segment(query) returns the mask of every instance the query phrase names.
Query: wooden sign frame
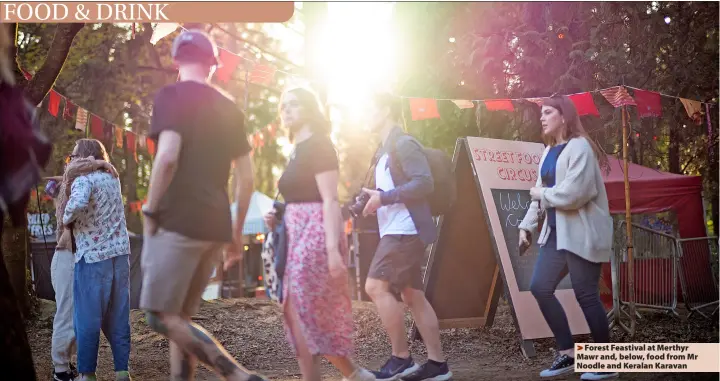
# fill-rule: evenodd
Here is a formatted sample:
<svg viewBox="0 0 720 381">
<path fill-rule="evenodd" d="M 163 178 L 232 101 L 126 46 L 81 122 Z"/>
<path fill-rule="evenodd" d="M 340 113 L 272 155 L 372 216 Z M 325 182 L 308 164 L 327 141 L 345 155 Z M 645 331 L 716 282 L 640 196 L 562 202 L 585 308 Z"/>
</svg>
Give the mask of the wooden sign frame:
<svg viewBox="0 0 720 381">
<path fill-rule="evenodd" d="M 514 323 L 521 340 L 521 350 L 527 358 L 535 357 L 533 340 L 554 337 L 545 321 L 533 296 L 529 290 L 529 280 L 526 275 L 518 279 L 515 272 L 519 261 L 525 262 L 522 270 L 528 271 L 537 259 L 537 255 L 532 253 L 519 258 L 515 242 L 507 242 L 501 223 L 496 200 L 492 192 L 514 192 L 518 199 L 517 205 L 528 206 L 529 194 L 522 194 L 534 186 L 544 146 L 538 143 L 470 137 L 458 139 L 456 144 L 453 163 L 458 184 L 458 196 L 456 204 L 452 211 L 438 220 L 439 236 L 431 251 L 424 280 L 427 298 L 436 310 L 441 328 L 478 327 L 492 326 L 500 291 L 502 285 L 511 309 Z M 570 285 L 570 279 L 563 279 L 563 285 L 554 293 L 565 310 L 573 335 L 588 334 L 589 329 Z M 451 295 L 457 292 L 457 283 L 469 284 L 474 278 L 476 284 L 459 297 Z M 459 304 L 459 311 L 447 310 L 448 298 Z M 476 306 L 475 313 L 468 317 L 469 308 L 461 305 Z M 413 326 L 413 337 L 420 338 L 417 329 Z M 487 297 L 477 297 L 479 287 Z M 519 209 L 515 218 L 521 219 L 524 214 Z M 475 186 L 474 192 L 467 191 L 469 183 Z M 531 250 L 537 252 L 537 245 L 534 241 Z M 538 233 L 534 231 L 532 239 L 536 242 Z M 462 238 L 472 242 L 466 243 L 457 241 Z M 482 309 L 482 313 L 478 313 L 476 302 Z M 512 224 L 514 230 L 518 221 L 514 220 Z M 475 203 L 480 205 L 481 216 Z M 484 262 L 484 268 L 476 267 Z M 519 279 L 522 283 L 522 290 L 518 284 Z M 453 278 L 455 285 L 447 280 Z"/>
</svg>

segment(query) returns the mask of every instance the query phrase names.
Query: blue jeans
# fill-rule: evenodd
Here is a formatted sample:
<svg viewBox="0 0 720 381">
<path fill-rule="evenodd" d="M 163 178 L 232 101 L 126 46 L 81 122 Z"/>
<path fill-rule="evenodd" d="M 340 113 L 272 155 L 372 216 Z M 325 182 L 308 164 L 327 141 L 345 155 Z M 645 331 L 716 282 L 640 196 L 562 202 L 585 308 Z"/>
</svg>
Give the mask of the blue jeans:
<svg viewBox="0 0 720 381">
<path fill-rule="evenodd" d="M 130 272 L 129 255 L 124 255 L 94 263 L 87 263 L 83 257 L 75 266 L 74 279 L 74 314 L 73 318 L 78 350 L 78 372 L 83 373 L 92 373 L 96 371 L 100 334 L 101 330 L 109 341 L 113 355 L 115 371 L 128 371 L 128 365 L 130 353 L 130 326 L 129 321 L 130 307 L 129 278 Z"/>
<path fill-rule="evenodd" d="M 591 262 L 567 250 L 557 250 L 557 244 L 556 233 L 552 231 L 546 244 L 539 249 L 539 257 L 535 266 L 530 286 L 530 290 L 535 298 L 546 321 L 555 336 L 558 346 L 558 350 L 568 350 L 574 348 L 574 342 L 564 309 L 554 294 L 558 284 L 569 272 L 574 293 L 589 326 L 594 342 L 599 343 L 606 343 L 610 342 L 609 327 L 606 312 L 601 302 L 599 294 L 599 283 L 602 264 Z"/>
</svg>

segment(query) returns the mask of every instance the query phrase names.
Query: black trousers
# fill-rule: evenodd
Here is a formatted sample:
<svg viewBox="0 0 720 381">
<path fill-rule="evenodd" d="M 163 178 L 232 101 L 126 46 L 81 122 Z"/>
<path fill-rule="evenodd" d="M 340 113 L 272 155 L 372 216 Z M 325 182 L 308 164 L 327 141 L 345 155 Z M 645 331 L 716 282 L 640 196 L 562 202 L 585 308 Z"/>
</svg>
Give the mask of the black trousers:
<svg viewBox="0 0 720 381">
<path fill-rule="evenodd" d="M 36 376 L 32 356 L 23 319 L 15 292 L 10 282 L 9 277 L 4 261 L 1 246 L 4 215 L 0 211 L 0 309 L 2 313 L 0 319 L 0 368 L 4 374 L 3 379 L 23 381 L 36 381 Z"/>
</svg>

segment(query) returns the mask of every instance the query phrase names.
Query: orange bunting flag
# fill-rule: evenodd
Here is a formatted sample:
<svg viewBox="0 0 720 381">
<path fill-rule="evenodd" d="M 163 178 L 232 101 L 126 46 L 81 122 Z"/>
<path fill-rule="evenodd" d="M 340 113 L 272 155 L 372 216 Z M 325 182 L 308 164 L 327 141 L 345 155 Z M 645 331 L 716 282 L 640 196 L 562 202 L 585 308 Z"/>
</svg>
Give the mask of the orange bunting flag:
<svg viewBox="0 0 720 381">
<path fill-rule="evenodd" d="M 78 130 L 85 132 L 88 120 L 88 111 L 82 108 L 78 108 L 76 119 L 75 129 Z"/>
<path fill-rule="evenodd" d="M 507 99 L 498 99 L 496 100 L 485 100 L 484 102 L 489 112 L 490 111 L 507 111 L 514 112 L 514 107 L 511 100 Z"/>
<path fill-rule="evenodd" d="M 680 100 L 684 106 L 689 117 L 699 126 L 702 122 L 702 103 L 698 101 L 680 98 Z"/>
<path fill-rule="evenodd" d="M 603 90 L 600 91 L 600 92 L 606 100 L 616 108 L 624 106 L 637 106 L 636 102 L 630 95 L 627 91 L 625 87 L 621 86 L 618 86 Z"/>
<path fill-rule="evenodd" d="M 249 81 L 253 83 L 263 84 L 267 85 L 273 81 L 275 75 L 276 69 L 270 66 L 259 64 L 254 64 L 249 74 Z"/>
<path fill-rule="evenodd" d="M 242 58 L 224 49 L 219 49 L 219 60 L 221 64 L 218 68 L 216 74 L 217 79 L 222 82 L 226 83 L 231 79 L 233 74 L 240 62 Z"/>
<path fill-rule="evenodd" d="M 579 116 L 590 115 L 596 116 L 600 116 L 599 112 L 595 104 L 591 93 L 587 92 L 583 93 L 570 95 L 567 97 L 572 101 L 575 106 Z"/>
<path fill-rule="evenodd" d="M 57 118 L 58 114 L 62 96 L 54 90 L 50 90 L 49 94 L 48 109 L 51 115 L 52 115 Z"/>
<path fill-rule="evenodd" d="M 473 108 L 474 107 L 474 103 L 472 101 L 466 100 L 452 100 L 452 101 L 458 108 L 463 109 Z"/>
<path fill-rule="evenodd" d="M 156 148 L 155 143 L 151 138 L 146 138 L 147 149 L 148 153 L 152 156 L 154 156 L 156 152 Z"/>
<path fill-rule="evenodd" d="M 417 121 L 421 120 L 438 118 L 440 117 L 437 106 L 437 103 L 435 99 L 423 98 L 410 98 L 409 101 L 411 112 L 411 116 L 412 120 Z"/>
<path fill-rule="evenodd" d="M 116 126 L 115 127 L 115 138 L 117 147 L 122 149 L 123 147 L 123 141 L 124 129 L 120 127 Z"/>
</svg>

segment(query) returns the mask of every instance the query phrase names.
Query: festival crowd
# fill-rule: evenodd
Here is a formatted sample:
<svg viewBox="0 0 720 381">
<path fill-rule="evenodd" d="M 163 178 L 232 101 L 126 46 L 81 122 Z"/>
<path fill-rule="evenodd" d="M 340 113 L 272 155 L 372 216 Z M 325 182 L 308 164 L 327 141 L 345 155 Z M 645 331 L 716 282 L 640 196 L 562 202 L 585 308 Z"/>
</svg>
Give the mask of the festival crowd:
<svg viewBox="0 0 720 381">
<path fill-rule="evenodd" d="M 304 381 L 321 381 L 319 358 L 324 357 L 337 368 L 345 381 L 445 381 L 453 378 L 443 353 L 437 317 L 423 290 L 422 263 L 426 247 L 436 240 L 437 231 L 429 198 L 438 184 L 422 144 L 404 131 L 400 98 L 388 93 L 375 94 L 369 114 L 370 129 L 382 141 L 374 156 L 362 191 L 355 200 L 356 217 L 376 219 L 380 238 L 365 285 L 391 341 L 392 353 L 380 370 L 368 370 L 353 360 L 353 322 L 347 272 L 348 244 L 337 190 L 339 166 L 337 151 L 330 137 L 331 127 L 318 97 L 308 88 L 294 88 L 283 92 L 278 115 L 295 149 L 277 185 L 283 201 L 264 217 L 269 229 L 283 232 L 285 245 L 274 248 L 284 256 L 282 286 L 279 292 L 288 342 L 295 353 Z M 218 62 L 218 48 L 206 33 L 186 30 L 173 42 L 172 55 L 179 72 L 179 81 L 160 89 L 154 100 L 150 136 L 158 142 L 144 213 L 141 306 L 150 328 L 170 341 L 170 380 L 192 380 L 199 361 L 225 381 L 258 381 L 267 379 L 242 367 L 211 334 L 191 319 L 199 310 L 203 293 L 227 246 L 240 240 L 254 185 L 251 153 L 244 127 L 245 116 L 231 96 L 209 84 Z M 129 242 L 120 182 L 101 141 L 81 138 L 67 157 L 63 176 L 48 178 L 47 192 L 54 196 L 57 219 L 57 244 L 50 269 L 57 302 L 52 341 L 53 379 L 59 381 L 95 381 L 100 332 L 106 336 L 112 350 L 116 381 L 130 381 L 130 339 Z M 520 248 L 527 247 L 535 233 L 541 250 L 529 287 L 557 341 L 559 355 L 539 376 L 553 377 L 574 372 L 574 343 L 565 312 L 553 292 L 567 273 L 596 343 L 610 342 L 608 326 L 598 289 L 601 265 L 609 260 L 612 228 L 601 171 L 607 157 L 585 132 L 572 102 L 565 95 L 544 99 L 541 111 L 542 132 L 547 146 L 540 163 L 537 182 L 530 192 L 533 202 L 520 227 Z M 3 305 L 12 324 L 2 324 L 4 370 L 15 380 L 36 380 L 23 323 L 5 273 L 0 273 Z M 27 184 L 9 184 L 8 143 L 2 141 L 2 215 L 25 207 L 29 190 L 39 179 L 36 173 Z M 427 348 L 427 362 L 416 364 L 409 350 L 404 318 L 407 305 Z M 35 131 L 29 118 L 5 117 L 13 111 L 0 101 L 3 134 L 8 129 Z M 23 99 L 10 76 L 3 75 L 0 88 L 3 98 Z M 618 377 L 617 373 L 591 372 L 580 375 L 582 380 L 599 380 Z M 0 50 L 6 51 L 11 38 L 0 35 Z M 30 169 L 33 174 L 48 161 L 46 157 Z M 1 75 L 11 63 L 0 60 Z M 24 146 L 39 145 L 26 136 Z M 231 219 L 231 200 L 235 201 L 235 219 Z M 231 196 L 227 186 L 232 173 Z"/>
</svg>

